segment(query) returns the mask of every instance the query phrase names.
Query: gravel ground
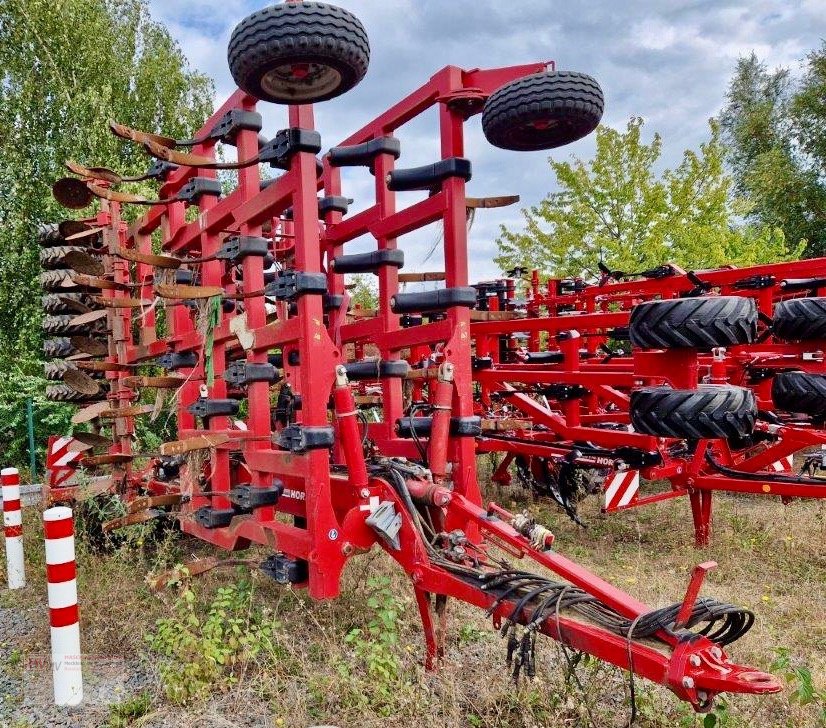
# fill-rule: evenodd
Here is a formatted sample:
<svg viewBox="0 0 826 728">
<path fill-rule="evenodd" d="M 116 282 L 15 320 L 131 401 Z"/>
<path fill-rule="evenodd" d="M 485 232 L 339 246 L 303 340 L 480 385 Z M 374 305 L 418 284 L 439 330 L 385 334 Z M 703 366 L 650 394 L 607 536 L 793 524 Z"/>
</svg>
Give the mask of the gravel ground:
<svg viewBox="0 0 826 728">
<path fill-rule="evenodd" d="M 47 619 L 45 608 L 29 607 L 0 607 L 0 728 L 97 728 L 108 724 L 111 705 L 125 701 L 147 689 L 154 689 L 156 678 L 150 665 L 120 657 L 84 655 L 84 702 L 75 708 L 58 707 L 53 704 L 52 681 L 48 645 L 43 645 L 43 625 Z"/>
</svg>

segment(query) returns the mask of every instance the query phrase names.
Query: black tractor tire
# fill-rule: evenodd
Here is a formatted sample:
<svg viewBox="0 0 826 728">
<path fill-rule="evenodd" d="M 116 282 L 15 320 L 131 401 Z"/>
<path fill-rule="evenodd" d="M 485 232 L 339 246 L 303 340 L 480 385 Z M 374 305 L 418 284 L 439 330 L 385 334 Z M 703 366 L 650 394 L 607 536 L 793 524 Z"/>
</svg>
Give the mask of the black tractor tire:
<svg viewBox="0 0 826 728">
<path fill-rule="evenodd" d="M 84 394 L 75 390 L 68 385 L 63 384 L 49 385 L 46 388 L 46 399 L 50 401 L 63 402 L 71 402 L 84 403 L 104 400 L 106 397 L 106 393 L 102 391 L 100 393 L 93 395 Z"/>
<path fill-rule="evenodd" d="M 826 419 L 826 376 L 804 372 L 795 371 L 791 372 L 781 372 L 775 375 L 772 382 L 772 398 L 777 409 L 791 413 L 803 413 L 819 419 Z"/>
<path fill-rule="evenodd" d="M 757 417 L 757 405 L 753 392 L 746 388 L 722 385 L 701 385 L 695 390 L 677 390 L 666 387 L 649 387 L 631 392 L 630 408 L 631 422 L 637 432 L 654 436 L 687 439 L 722 438 L 742 438 L 752 433 Z"/>
<path fill-rule="evenodd" d="M 270 5 L 247 16 L 233 30 L 228 47 L 228 63 L 233 78 L 240 89 L 262 100 L 282 104 L 296 104 L 320 102 L 340 95 L 356 86 L 366 74 L 369 63 L 370 49 L 367 33 L 359 20 L 346 9 L 319 2 L 301 2 Z"/>
<path fill-rule="evenodd" d="M 55 336 L 74 336 L 78 335 L 89 336 L 105 331 L 106 320 L 100 320 L 93 323 L 88 323 L 79 325 L 71 323 L 76 316 L 75 314 L 66 315 L 46 316 L 42 322 L 42 329 L 45 334 Z"/>
<path fill-rule="evenodd" d="M 635 306 L 632 311 L 630 321 L 630 339 L 633 346 L 645 349 L 693 348 L 704 349 L 752 343 L 756 337 L 758 316 L 757 308 L 753 299 L 736 296 L 715 296 L 644 302 Z"/>
<path fill-rule="evenodd" d="M 65 262 L 65 256 L 72 252 L 89 253 L 89 248 L 80 246 L 62 245 L 56 245 L 56 246 L 44 248 L 40 251 L 40 264 L 43 269 L 49 270 L 64 269 L 69 267 Z"/>
<path fill-rule="evenodd" d="M 44 363 L 44 375 L 47 380 L 54 381 L 61 381 L 66 371 L 70 369 L 76 369 L 76 366 L 71 362 L 60 360 L 53 361 Z"/>
<path fill-rule="evenodd" d="M 83 313 L 87 310 L 98 310 L 102 307 L 87 294 L 83 293 L 54 293 L 42 295 L 42 308 L 45 313 L 50 315 L 71 314 L 78 314 Z"/>
<path fill-rule="evenodd" d="M 596 129 L 602 117 L 604 106 L 603 92 L 597 81 L 587 74 L 567 71 L 534 74 L 506 84 L 495 91 L 485 102 L 482 114 L 482 126 L 486 139 L 494 146 L 511 151 L 530 151 L 557 148 L 581 139 Z"/>
<path fill-rule="evenodd" d="M 772 330 L 775 337 L 789 341 L 826 339 L 826 297 L 813 297 L 793 299 L 782 301 L 775 306 L 773 313 Z"/>
<path fill-rule="evenodd" d="M 63 293 L 66 292 L 79 292 L 84 289 L 73 282 L 68 270 L 52 270 L 50 271 L 45 271 L 40 274 L 40 281 L 42 289 L 47 292 Z"/>
<path fill-rule="evenodd" d="M 63 358 L 80 353 L 71 343 L 68 337 L 59 337 L 46 339 L 43 346 L 44 354 L 45 358 Z"/>
<path fill-rule="evenodd" d="M 37 231 L 37 240 L 40 245 L 44 247 L 49 247 L 63 244 L 64 241 L 60 233 L 58 224 L 54 223 L 45 223 L 39 225 Z"/>
</svg>

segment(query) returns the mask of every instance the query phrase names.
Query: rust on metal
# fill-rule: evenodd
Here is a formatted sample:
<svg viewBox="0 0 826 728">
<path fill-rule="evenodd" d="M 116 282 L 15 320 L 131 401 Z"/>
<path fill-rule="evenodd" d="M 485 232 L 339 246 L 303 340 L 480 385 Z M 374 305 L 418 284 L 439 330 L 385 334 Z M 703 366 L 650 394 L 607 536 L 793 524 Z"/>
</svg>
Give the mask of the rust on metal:
<svg viewBox="0 0 826 728">
<path fill-rule="evenodd" d="M 485 209 L 498 208 L 512 205 L 517 203 L 521 200 L 519 195 L 513 195 L 511 196 L 501 196 L 477 198 L 473 197 L 466 198 L 466 207 L 469 209 Z"/>
<path fill-rule="evenodd" d="M 105 356 L 108 352 L 108 347 L 105 342 L 92 338 L 81 336 L 74 336 L 69 338 L 72 346 L 79 351 L 92 356 Z"/>
<path fill-rule="evenodd" d="M 131 286 L 121 283 L 96 275 L 89 275 L 73 271 L 70 271 L 70 277 L 74 284 L 90 288 L 97 288 L 103 290 L 128 290 Z"/>
<path fill-rule="evenodd" d="M 177 299 L 205 299 L 223 295 L 224 289 L 218 286 L 195 286 L 179 284 L 156 284 L 155 291 L 160 298 Z"/>
<path fill-rule="evenodd" d="M 122 383 L 126 386 L 132 389 L 145 388 L 172 389 L 177 388 L 187 380 L 185 378 L 176 376 L 130 376 L 122 379 Z"/>
<path fill-rule="evenodd" d="M 140 131 L 114 121 L 110 119 L 109 124 L 110 130 L 118 137 L 142 144 L 148 141 L 167 147 L 172 147 L 176 145 L 176 140 L 170 137 Z"/>
<path fill-rule="evenodd" d="M 55 182 L 52 187 L 52 192 L 54 197 L 59 204 L 70 209 L 81 209 L 87 207 L 93 201 L 93 195 L 84 182 L 75 178 L 66 177 Z"/>
<path fill-rule="evenodd" d="M 76 391 L 91 396 L 98 394 L 101 388 L 99 383 L 88 375 L 81 371 L 76 369 L 67 369 L 63 376 L 63 382 Z"/>
<path fill-rule="evenodd" d="M 129 514 L 103 523 L 101 527 L 105 534 L 113 530 L 119 529 L 127 526 L 141 524 L 160 517 L 164 515 L 163 511 L 151 509 Z"/>
<path fill-rule="evenodd" d="M 532 425 L 532 421 L 524 419 L 505 418 L 503 419 L 481 419 L 481 427 L 482 431 L 490 431 L 497 432 L 515 430 L 531 429 Z"/>
<path fill-rule="evenodd" d="M 245 565 L 253 567 L 260 564 L 260 560 L 246 559 L 220 559 L 216 557 L 207 557 L 207 558 L 190 561 L 152 577 L 147 577 L 146 583 L 154 592 L 162 589 L 172 582 L 178 582 L 181 578 L 198 576 L 215 568 Z"/>
<path fill-rule="evenodd" d="M 145 253 L 129 248 L 123 248 L 116 253 L 117 256 L 129 261 L 134 262 L 147 264 L 157 268 L 170 269 L 177 269 L 184 261 L 175 257 Z"/>
<path fill-rule="evenodd" d="M 109 403 L 105 401 L 97 402 L 77 411 L 71 418 L 71 422 L 74 424 L 81 424 L 89 422 L 99 417 L 102 412 L 109 409 Z"/>
<path fill-rule="evenodd" d="M 114 184 L 120 184 L 123 180 L 122 176 L 111 170 L 105 167 L 87 167 L 79 163 L 72 160 L 66 160 L 65 165 L 68 170 L 74 174 L 87 179 L 95 179 L 105 181 Z"/>
<path fill-rule="evenodd" d="M 65 308 L 77 313 L 81 314 L 89 312 L 93 309 L 79 301 L 64 295 L 65 296 L 59 296 L 59 299 Z"/>
<path fill-rule="evenodd" d="M 106 318 L 107 314 L 105 310 L 100 309 L 96 310 L 88 310 L 85 312 L 74 317 L 70 320 L 70 324 L 74 326 L 79 326 L 93 323 Z"/>
<path fill-rule="evenodd" d="M 84 221 L 67 219 L 62 221 L 58 225 L 58 230 L 61 237 L 67 240 L 77 234 L 91 230 L 92 226 Z"/>
<path fill-rule="evenodd" d="M 220 433 L 205 435 L 198 435 L 187 439 L 163 443 L 160 447 L 160 453 L 165 456 L 183 454 L 194 451 L 214 448 L 226 443 L 231 439 L 227 434 Z"/>
<path fill-rule="evenodd" d="M 76 363 L 77 368 L 90 371 L 103 372 L 127 372 L 139 366 L 139 364 L 123 364 L 111 362 L 97 361 L 80 361 Z"/>
<path fill-rule="evenodd" d="M 115 409 L 105 409 L 97 415 L 102 419 L 115 419 L 139 416 L 151 413 L 154 408 L 150 405 L 131 405 Z"/>
<path fill-rule="evenodd" d="M 95 277 L 104 275 L 105 270 L 103 264 L 99 259 L 85 252 L 75 250 L 65 254 L 64 261 L 67 266 L 78 273 Z"/>
<path fill-rule="evenodd" d="M 95 196 L 99 198 L 114 202 L 145 205 L 166 204 L 166 201 L 156 200 L 150 200 L 140 195 L 129 193 L 120 192 L 99 186 L 87 181 L 86 185 L 91 195 Z"/>
<path fill-rule="evenodd" d="M 131 462 L 136 456 L 123 453 L 115 453 L 113 454 L 103 454 L 84 457 L 80 459 L 79 464 L 85 468 L 96 467 L 104 465 L 108 465 L 123 464 Z"/>
<path fill-rule="evenodd" d="M 489 321 L 507 321 L 526 317 L 526 313 L 514 311 L 486 311 L 470 310 L 470 319 L 472 322 Z"/>
<path fill-rule="evenodd" d="M 67 445 L 67 450 L 70 452 L 76 452 L 80 453 L 85 452 L 93 448 L 94 447 L 90 444 L 85 443 L 76 438 Z"/>
<path fill-rule="evenodd" d="M 130 514 L 142 511 L 151 508 L 179 505 L 184 497 L 180 494 L 176 494 L 172 493 L 170 494 L 137 497 L 128 504 L 128 511 Z"/>
<path fill-rule="evenodd" d="M 399 283 L 444 281 L 447 278 L 445 272 L 441 271 L 435 271 L 433 272 L 411 273 L 399 273 L 398 277 Z"/>
<path fill-rule="evenodd" d="M 63 238 L 68 242 L 73 242 L 79 244 L 85 244 L 92 245 L 94 241 L 80 243 L 86 238 L 99 236 L 102 231 L 102 228 L 89 228 L 89 229 L 76 232 Z"/>
<path fill-rule="evenodd" d="M 168 145 L 160 144 L 150 139 L 148 139 L 143 142 L 144 147 L 151 156 L 175 164 L 185 166 L 208 168 L 215 168 L 216 162 L 213 158 L 185 152 L 181 152 L 173 149 Z"/>
<path fill-rule="evenodd" d="M 144 308 L 152 305 L 153 301 L 151 300 L 139 299 L 130 297 L 112 298 L 108 298 L 100 296 L 96 296 L 92 298 L 99 304 L 108 308 Z"/>
<path fill-rule="evenodd" d="M 75 432 L 72 436 L 75 440 L 89 447 L 107 447 L 113 444 L 112 438 L 92 432 Z M 69 447 L 71 450 L 71 445 Z"/>
</svg>

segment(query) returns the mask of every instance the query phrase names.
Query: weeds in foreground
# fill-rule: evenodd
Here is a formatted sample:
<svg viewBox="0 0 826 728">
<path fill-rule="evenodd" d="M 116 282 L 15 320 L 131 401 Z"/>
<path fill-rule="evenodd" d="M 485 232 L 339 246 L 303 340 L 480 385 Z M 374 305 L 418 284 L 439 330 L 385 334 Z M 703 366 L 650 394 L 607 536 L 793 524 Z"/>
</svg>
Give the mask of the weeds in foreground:
<svg viewBox="0 0 826 728">
<path fill-rule="evenodd" d="M 108 728 L 126 728 L 135 720 L 142 717 L 148 713 L 151 707 L 151 695 L 148 691 L 144 691 L 132 697 L 119 703 L 111 705 L 109 717 Z"/>
<path fill-rule="evenodd" d="M 182 583 L 180 593 L 172 606 L 173 616 L 157 620 L 154 631 L 145 636 L 150 648 L 166 658 L 160 666 L 160 674 L 165 694 L 170 701 L 180 704 L 201 698 L 214 691 L 221 692 L 237 682 L 236 668 L 254 660 L 262 653 L 269 654 L 274 652 L 273 632 L 281 626 L 274 620 L 270 609 L 253 606 L 253 583 L 249 578 L 243 578 L 233 584 L 219 588 L 211 602 L 206 606 L 205 615 L 200 614 L 195 593 L 187 582 Z"/>
</svg>

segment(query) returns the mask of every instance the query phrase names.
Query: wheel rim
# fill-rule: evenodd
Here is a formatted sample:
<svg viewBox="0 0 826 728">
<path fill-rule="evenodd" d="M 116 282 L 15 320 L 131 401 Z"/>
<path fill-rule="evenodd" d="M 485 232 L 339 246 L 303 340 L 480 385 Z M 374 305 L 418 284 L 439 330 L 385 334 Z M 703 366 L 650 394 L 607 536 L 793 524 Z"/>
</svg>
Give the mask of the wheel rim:
<svg viewBox="0 0 826 728">
<path fill-rule="evenodd" d="M 261 80 L 261 88 L 272 97 L 279 98 L 287 98 L 298 102 L 315 99 L 334 91 L 341 85 L 342 79 L 341 73 L 334 68 L 325 64 L 313 63 L 291 63 L 277 66 L 266 73 Z"/>
</svg>

